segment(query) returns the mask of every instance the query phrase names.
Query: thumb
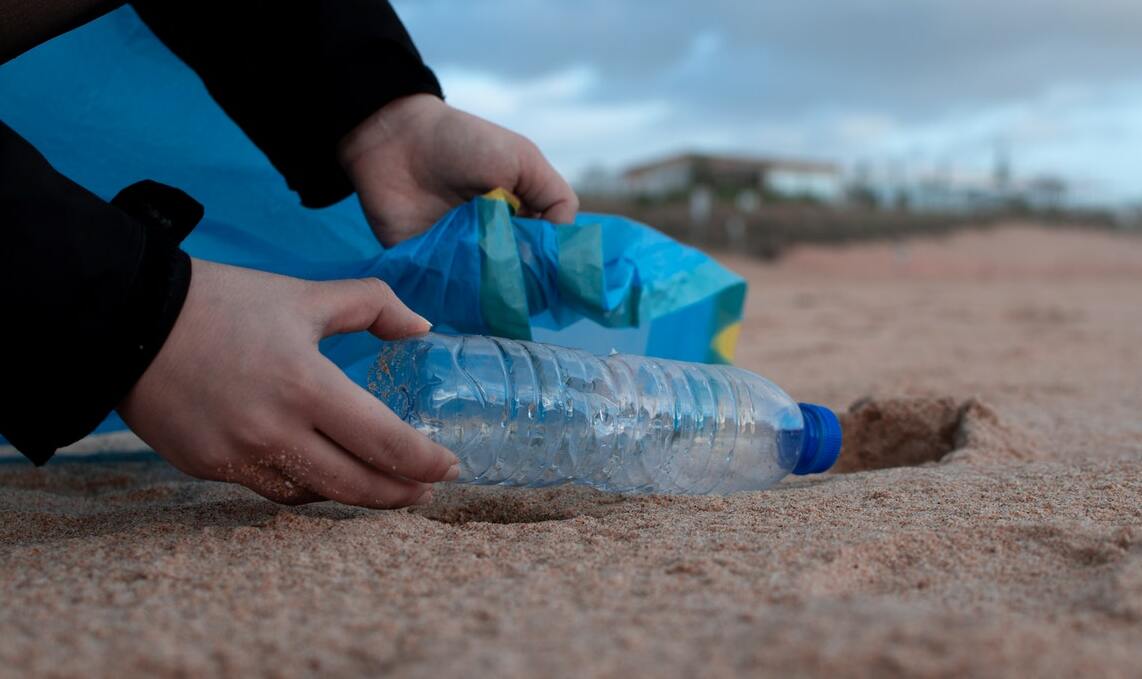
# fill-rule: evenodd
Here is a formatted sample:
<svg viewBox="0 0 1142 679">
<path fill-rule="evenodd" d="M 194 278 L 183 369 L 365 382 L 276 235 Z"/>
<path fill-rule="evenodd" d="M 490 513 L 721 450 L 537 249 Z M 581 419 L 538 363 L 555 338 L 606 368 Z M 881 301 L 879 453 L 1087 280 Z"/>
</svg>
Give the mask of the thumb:
<svg viewBox="0 0 1142 679">
<path fill-rule="evenodd" d="M 367 330 L 381 339 L 396 339 L 423 334 L 431 330 L 432 324 L 404 305 L 388 285 L 377 278 L 365 278 L 313 283 L 311 301 L 317 311 L 320 337 L 343 333 Z"/>
<path fill-rule="evenodd" d="M 555 224 L 573 224 L 579 207 L 579 200 L 575 192 L 565 179 L 556 171 L 533 143 L 525 140 L 521 149 L 520 168 L 520 176 L 514 188 L 523 205 L 542 218 Z"/>
</svg>

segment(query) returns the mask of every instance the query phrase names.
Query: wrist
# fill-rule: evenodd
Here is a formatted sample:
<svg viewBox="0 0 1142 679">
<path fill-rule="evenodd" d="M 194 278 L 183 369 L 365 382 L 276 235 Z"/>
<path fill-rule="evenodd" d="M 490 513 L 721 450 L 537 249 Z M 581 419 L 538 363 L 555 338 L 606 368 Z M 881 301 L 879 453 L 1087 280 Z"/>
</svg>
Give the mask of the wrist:
<svg viewBox="0 0 1142 679">
<path fill-rule="evenodd" d="M 410 130 L 431 125 L 449 108 L 443 100 L 432 94 L 415 94 L 393 100 L 372 114 L 343 137 L 338 145 L 338 158 L 343 168 L 352 180 L 354 173 L 353 169 L 361 157 L 380 147 L 407 140 Z"/>
</svg>

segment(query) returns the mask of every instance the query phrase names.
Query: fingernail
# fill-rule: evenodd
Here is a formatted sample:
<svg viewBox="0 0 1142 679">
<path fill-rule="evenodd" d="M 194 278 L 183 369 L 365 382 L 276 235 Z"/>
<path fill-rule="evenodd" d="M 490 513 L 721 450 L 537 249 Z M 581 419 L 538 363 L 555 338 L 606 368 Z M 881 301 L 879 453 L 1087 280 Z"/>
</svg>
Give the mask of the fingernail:
<svg viewBox="0 0 1142 679">
<path fill-rule="evenodd" d="M 418 314 L 414 314 L 423 322 L 426 327 L 426 332 L 432 330 L 433 324 L 429 320 Z"/>
<path fill-rule="evenodd" d="M 442 480 L 446 482 L 453 481 L 459 477 L 460 473 L 460 463 L 451 465 L 448 470 L 444 476 Z"/>
<path fill-rule="evenodd" d="M 416 505 L 425 505 L 430 503 L 433 499 L 433 493 L 431 489 L 429 489 L 422 494 L 413 504 Z"/>
</svg>

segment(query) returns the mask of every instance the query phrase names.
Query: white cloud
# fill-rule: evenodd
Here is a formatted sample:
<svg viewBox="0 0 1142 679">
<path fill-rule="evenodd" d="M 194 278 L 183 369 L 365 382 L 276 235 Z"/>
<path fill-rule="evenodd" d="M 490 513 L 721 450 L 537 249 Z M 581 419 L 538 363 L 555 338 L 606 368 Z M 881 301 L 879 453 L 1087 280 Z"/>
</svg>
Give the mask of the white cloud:
<svg viewBox="0 0 1142 679">
<path fill-rule="evenodd" d="M 1142 58 L 1142 4 L 1136 0 L 1053 0 L 884 2 L 880 0 L 830 0 L 820 3 L 663 0 L 652 4 L 627 0 L 585 0 L 574 4 L 531 0 L 400 0 L 397 5 L 428 62 L 439 70 L 451 101 L 531 136 L 564 172 L 572 177 L 594 161 L 614 167 L 649 156 L 686 149 L 807 156 L 847 163 L 863 160 L 885 166 L 931 168 L 977 174 L 989 170 L 999 144 L 1009 147 L 1017 174 L 1055 173 L 1116 199 L 1142 198 L 1142 84 L 1134 67 Z M 513 30 L 500 18 L 511 17 Z"/>
<path fill-rule="evenodd" d="M 527 136 L 536 142 L 558 168 L 572 179 L 593 161 L 611 161 L 612 157 L 637 153 L 671 115 L 671 108 L 665 101 L 655 100 L 609 103 L 592 101 L 589 96 L 598 79 L 597 73 L 585 67 L 576 67 L 533 79 L 511 80 L 489 73 L 455 68 L 439 69 L 438 74 L 449 103 Z"/>
<path fill-rule="evenodd" d="M 879 143 L 898 132 L 898 124 L 892 117 L 884 114 L 868 114 L 854 113 L 840 116 L 835 125 L 836 133 L 840 140 L 847 145 L 869 145 Z"/>
</svg>

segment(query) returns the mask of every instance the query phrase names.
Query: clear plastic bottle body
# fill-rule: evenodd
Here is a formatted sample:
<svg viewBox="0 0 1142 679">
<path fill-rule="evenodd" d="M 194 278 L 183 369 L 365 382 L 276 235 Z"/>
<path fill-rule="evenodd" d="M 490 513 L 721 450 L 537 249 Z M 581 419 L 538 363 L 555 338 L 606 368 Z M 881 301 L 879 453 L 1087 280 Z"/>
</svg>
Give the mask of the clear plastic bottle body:
<svg viewBox="0 0 1142 679">
<path fill-rule="evenodd" d="M 573 482 L 611 491 L 704 494 L 768 488 L 792 471 L 801 455 L 804 422 L 798 404 L 768 380 L 738 368 L 623 355 L 601 357 L 573 349 L 489 337 L 431 335 L 385 344 L 370 380 L 370 390 L 404 420 L 457 454 L 462 461 L 460 482 L 534 487 Z"/>
</svg>

